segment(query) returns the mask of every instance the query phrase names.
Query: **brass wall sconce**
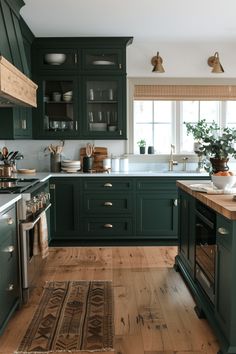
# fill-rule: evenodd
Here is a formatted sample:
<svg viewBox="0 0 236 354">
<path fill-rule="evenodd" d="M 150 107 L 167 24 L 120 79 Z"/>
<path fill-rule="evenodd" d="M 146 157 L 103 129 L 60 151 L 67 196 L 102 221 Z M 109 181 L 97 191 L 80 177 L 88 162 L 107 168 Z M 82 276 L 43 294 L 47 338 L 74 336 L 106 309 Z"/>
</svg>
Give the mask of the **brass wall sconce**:
<svg viewBox="0 0 236 354">
<path fill-rule="evenodd" d="M 164 73 L 165 71 L 162 64 L 163 63 L 163 59 L 159 56 L 159 52 L 156 53 L 158 54 L 151 59 L 151 64 L 153 65 L 153 69 L 152 72 L 160 73 Z"/>
<path fill-rule="evenodd" d="M 224 70 L 220 62 L 219 57 L 219 53 L 217 52 L 215 52 L 214 56 L 209 57 L 208 60 L 208 64 L 211 68 L 212 66 L 212 71 L 210 72 L 215 73 L 223 73 L 224 71 Z"/>
</svg>

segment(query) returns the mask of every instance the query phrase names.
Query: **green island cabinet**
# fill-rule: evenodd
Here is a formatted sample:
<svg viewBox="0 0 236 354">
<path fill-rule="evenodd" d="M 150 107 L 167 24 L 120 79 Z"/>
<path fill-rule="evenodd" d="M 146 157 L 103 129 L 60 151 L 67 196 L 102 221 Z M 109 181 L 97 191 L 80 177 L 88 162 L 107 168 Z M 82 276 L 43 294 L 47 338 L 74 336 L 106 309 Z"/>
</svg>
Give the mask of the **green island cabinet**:
<svg viewBox="0 0 236 354">
<path fill-rule="evenodd" d="M 180 271 L 193 295 L 196 303 L 196 311 L 199 317 L 206 317 L 215 332 L 220 344 L 220 350 L 217 354 L 236 354 L 236 284 L 235 280 L 236 274 L 236 221 L 225 218 L 224 216 L 215 211 L 216 221 L 216 246 L 215 269 L 215 285 L 214 294 L 215 300 L 212 302 L 196 280 L 195 259 L 195 220 L 196 216 L 195 211 L 196 198 L 179 188 L 179 225 L 178 229 L 179 241 L 179 249 L 175 265 L 176 269 Z"/>
<path fill-rule="evenodd" d="M 84 139 L 92 138 L 97 139 L 127 139 L 126 124 L 126 46 L 132 43 L 132 37 L 75 37 L 73 38 L 35 38 L 32 47 L 32 57 L 33 79 L 38 85 L 38 108 L 33 110 L 34 123 L 33 128 L 33 136 L 37 139 L 73 139 L 77 138 Z"/>
<path fill-rule="evenodd" d="M 50 179 L 50 192 L 52 200 L 51 217 L 51 245 L 78 245 L 85 243 L 97 245 L 102 244 L 138 244 L 149 245 L 153 244 L 165 245 L 178 243 L 177 231 L 178 227 L 178 207 L 176 181 L 176 177 L 144 177 L 114 176 L 105 175 L 98 177 L 94 176 L 68 177 L 55 177 Z"/>
<path fill-rule="evenodd" d="M 26 75 L 30 76 L 31 61 L 30 58 L 30 49 L 34 36 L 20 16 L 19 13 L 20 9 L 25 3 L 21 0 L 10 1 L 8 0 L 0 0 L 0 54 L 13 64 Z M 32 138 L 32 109 L 27 107 L 1 107 L 1 120 L 0 139 L 28 139 Z"/>
<path fill-rule="evenodd" d="M 13 313 L 18 306 L 20 302 L 19 270 L 18 261 L 18 253 L 16 222 L 16 211 L 14 206 L 13 206 L 0 213 L 0 310 L 0 335 L 2 334 L 7 323 Z"/>
</svg>

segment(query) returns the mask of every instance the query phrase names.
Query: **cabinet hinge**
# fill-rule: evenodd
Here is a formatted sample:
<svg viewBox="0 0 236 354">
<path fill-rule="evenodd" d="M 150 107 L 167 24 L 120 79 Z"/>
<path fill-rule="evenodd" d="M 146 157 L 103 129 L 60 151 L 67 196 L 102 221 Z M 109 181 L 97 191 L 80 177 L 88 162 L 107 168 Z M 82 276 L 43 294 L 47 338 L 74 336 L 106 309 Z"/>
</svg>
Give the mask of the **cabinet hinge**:
<svg viewBox="0 0 236 354">
<path fill-rule="evenodd" d="M 119 69 L 122 69 L 122 65 L 123 64 L 119 63 Z"/>
<path fill-rule="evenodd" d="M 55 190 L 55 184 L 50 184 L 49 189 L 51 190 Z"/>
</svg>

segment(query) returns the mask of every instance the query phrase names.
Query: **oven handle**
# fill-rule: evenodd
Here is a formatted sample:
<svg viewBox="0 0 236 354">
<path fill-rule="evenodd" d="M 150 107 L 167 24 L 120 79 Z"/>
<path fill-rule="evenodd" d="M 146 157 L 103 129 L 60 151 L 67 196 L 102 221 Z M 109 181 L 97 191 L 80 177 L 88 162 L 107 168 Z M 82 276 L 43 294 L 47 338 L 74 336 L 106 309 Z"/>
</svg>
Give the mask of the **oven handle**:
<svg viewBox="0 0 236 354">
<path fill-rule="evenodd" d="M 207 225 L 213 230 L 214 230 L 214 224 L 208 219 L 197 210 L 195 210 L 196 215 Z"/>
<path fill-rule="evenodd" d="M 27 231 L 33 229 L 35 225 L 39 220 L 41 217 L 42 213 L 47 211 L 51 206 L 51 202 L 50 205 L 49 203 L 45 209 L 43 209 L 43 210 L 34 221 L 30 222 L 23 222 L 20 224 L 23 231 Z"/>
</svg>

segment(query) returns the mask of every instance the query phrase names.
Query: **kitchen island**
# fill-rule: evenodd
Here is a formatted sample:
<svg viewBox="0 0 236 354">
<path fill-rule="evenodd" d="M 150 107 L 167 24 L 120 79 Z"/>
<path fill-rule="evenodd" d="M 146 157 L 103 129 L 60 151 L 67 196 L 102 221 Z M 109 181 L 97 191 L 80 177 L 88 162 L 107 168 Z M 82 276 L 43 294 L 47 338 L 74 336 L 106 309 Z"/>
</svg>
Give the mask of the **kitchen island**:
<svg viewBox="0 0 236 354">
<path fill-rule="evenodd" d="M 177 181 L 179 206 L 178 234 L 179 240 L 178 254 L 176 257 L 176 269 L 180 271 L 193 295 L 196 303 L 196 312 L 200 317 L 205 316 L 208 320 L 215 332 L 219 340 L 221 348 L 220 354 L 236 354 L 236 285 L 235 281 L 236 271 L 236 203 L 233 199 L 232 194 L 213 195 L 194 191 L 191 186 L 195 181 Z"/>
</svg>

